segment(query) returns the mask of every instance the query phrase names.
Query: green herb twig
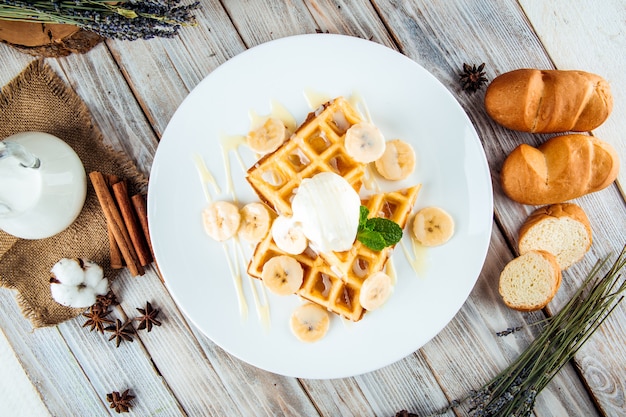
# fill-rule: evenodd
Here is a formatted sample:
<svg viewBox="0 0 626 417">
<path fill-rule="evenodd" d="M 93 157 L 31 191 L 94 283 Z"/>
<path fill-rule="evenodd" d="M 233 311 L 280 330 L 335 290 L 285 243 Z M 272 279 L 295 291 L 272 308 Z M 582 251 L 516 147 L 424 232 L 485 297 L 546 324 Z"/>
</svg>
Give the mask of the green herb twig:
<svg viewBox="0 0 626 417">
<path fill-rule="evenodd" d="M 541 321 L 545 326 L 542 332 L 513 363 L 480 389 L 472 392 L 467 398 L 454 402 L 440 413 L 444 413 L 468 401 L 470 415 L 475 417 L 516 416 L 531 416 L 536 396 L 573 357 L 580 348 L 591 336 L 624 298 L 623 294 L 626 290 L 626 280 L 622 279 L 621 271 L 626 265 L 626 244 L 615 261 L 605 274 L 601 276 L 600 272 L 606 265 L 608 257 L 596 263 L 572 298 L 556 315 Z"/>
<path fill-rule="evenodd" d="M 195 24 L 195 17 L 190 13 L 200 5 L 197 1 L 188 5 L 179 5 L 180 0 L 171 0 L 164 2 L 157 0 L 120 0 L 116 1 L 104 0 L 0 0 L 0 20 L 5 20 L 48 23 L 70 24 L 96 33 L 103 37 L 128 40 L 145 39 L 156 37 L 173 37 L 181 27 Z"/>
<path fill-rule="evenodd" d="M 373 250 L 379 251 L 388 246 L 393 246 L 401 240 L 403 233 L 402 228 L 396 223 L 388 219 L 380 217 L 368 218 L 369 210 L 366 206 L 360 206 L 360 215 L 357 236 L 357 240 L 369 248 Z"/>
</svg>

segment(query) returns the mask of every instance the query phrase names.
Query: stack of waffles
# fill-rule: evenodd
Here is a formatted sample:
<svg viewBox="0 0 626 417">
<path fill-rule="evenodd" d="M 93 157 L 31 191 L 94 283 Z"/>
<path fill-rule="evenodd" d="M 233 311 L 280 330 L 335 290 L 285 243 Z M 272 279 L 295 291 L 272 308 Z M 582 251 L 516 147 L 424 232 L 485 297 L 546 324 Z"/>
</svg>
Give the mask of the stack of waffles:
<svg viewBox="0 0 626 417">
<path fill-rule="evenodd" d="M 290 139 L 286 141 L 273 153 L 266 155 L 248 170 L 247 179 L 261 199 L 281 215 L 291 215 L 291 200 L 302 180 L 323 172 L 334 172 L 344 177 L 356 191 L 360 191 L 365 171 L 365 164 L 354 161 L 347 153 L 343 144 L 346 131 L 353 125 L 362 121 L 360 114 L 345 98 L 338 97 L 311 113 Z M 297 292 L 300 296 L 352 321 L 360 321 L 365 311 L 359 301 L 360 290 L 364 280 L 370 275 L 384 269 L 393 248 L 389 246 L 381 251 L 373 251 L 356 240 L 351 250 L 343 252 L 331 252 L 318 254 L 309 248 L 299 255 L 290 255 L 300 262 L 304 271 L 303 284 Z M 369 209 L 370 216 L 388 218 L 404 228 L 415 203 L 420 187 L 416 185 L 402 190 L 372 195 L 361 203 Z M 266 237 L 258 243 L 248 266 L 248 273 L 255 278 L 261 278 L 263 266 L 272 257 L 285 254 L 274 241 L 269 232 Z"/>
</svg>

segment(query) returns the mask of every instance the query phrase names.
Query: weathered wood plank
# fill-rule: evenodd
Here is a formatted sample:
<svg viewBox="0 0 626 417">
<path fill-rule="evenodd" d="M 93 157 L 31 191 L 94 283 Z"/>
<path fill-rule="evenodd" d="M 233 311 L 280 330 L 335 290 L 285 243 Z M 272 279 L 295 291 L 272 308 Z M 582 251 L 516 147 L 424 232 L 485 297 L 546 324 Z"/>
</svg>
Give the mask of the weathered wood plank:
<svg viewBox="0 0 626 417">
<path fill-rule="evenodd" d="M 297 379 L 274 374 L 254 367 L 232 356 L 223 350 L 192 326 L 192 330 L 203 350 L 206 354 L 225 387 L 225 392 L 234 398 L 241 409 L 241 412 L 249 415 L 268 416 L 280 415 L 289 416 L 314 416 L 319 414 L 311 401 L 305 394 Z"/>
<path fill-rule="evenodd" d="M 106 394 L 115 391 L 122 392 L 128 388 L 135 397 L 133 401 L 133 411 L 139 414 L 151 415 L 159 412 L 173 416 L 183 414 L 181 405 L 171 391 L 166 380 L 162 378 L 146 351 L 142 342 L 143 334 L 136 334 L 132 342 L 122 341 L 117 348 L 115 340 L 109 340 L 111 333 L 89 332 L 83 325 L 85 318 L 77 318 L 57 325 L 58 329 L 65 339 L 77 362 L 76 367 L 81 369 L 86 375 L 95 392 L 95 397 L 107 407 Z M 114 320 L 118 319 L 124 322 L 133 316 L 118 305 L 109 317 Z M 128 279 L 133 279 L 127 271 L 123 271 L 114 283 Z M 64 385 L 68 382 L 63 378 L 61 383 Z M 111 415 L 116 415 L 115 411 L 111 411 Z M 73 406 L 69 402 L 66 407 Z"/>
<path fill-rule="evenodd" d="M 99 44 L 89 54 L 79 55 L 71 55 L 62 60 L 46 60 L 51 67 L 83 100 L 90 111 L 92 119 L 103 137 L 104 142 L 115 149 L 124 153 L 147 178 L 156 149 L 157 141 L 149 123 L 134 97 L 131 90 L 120 73 L 117 66 L 105 44 Z M 102 92 L 94 95 L 93 91 Z"/>
<path fill-rule="evenodd" d="M 99 393 L 95 391 L 70 348 L 57 328 L 46 328 L 33 330 L 29 321 L 22 316 L 15 300 L 13 291 L 5 289 L 0 289 L 0 326 L 33 384 L 40 393 L 43 401 L 51 415 L 67 415 L 69 408 L 78 415 L 102 415 L 107 413 Z"/>
<path fill-rule="evenodd" d="M 5 44 L 0 43 L 0 68 L 3 68 L 0 72 L 0 86 L 4 86 L 21 72 L 34 58 L 31 56 L 21 53 Z"/>
<path fill-rule="evenodd" d="M 43 417 L 51 416 L 47 408 L 43 402 L 38 391 L 26 374 L 21 363 L 0 326 L 0 362 L 3 372 L 3 378 L 0 378 L 0 415 L 13 415 L 18 416 L 35 415 Z"/>
<path fill-rule="evenodd" d="M 163 324 L 154 327 L 150 332 L 144 330 L 136 332 L 144 349 L 143 355 L 152 361 L 160 378 L 164 380 L 186 414 L 191 415 L 200 415 L 206 412 L 216 415 L 238 414 L 246 410 L 238 410 L 239 406 L 227 392 L 219 376 L 214 370 L 209 360 L 199 347 L 196 339 L 190 331 L 187 323 L 153 269 L 143 277 L 131 277 L 127 274 L 114 282 L 113 289 L 119 299 L 126 319 L 133 319 L 140 315 L 136 308 L 145 308 L 147 302 L 160 311 L 157 319 Z M 136 379 L 133 385 L 142 385 L 141 379 Z"/>
<path fill-rule="evenodd" d="M 305 0 L 305 3 L 318 26 L 321 32 L 328 33 L 345 34 L 371 40 L 389 47 L 395 49 L 395 46 L 390 34 L 384 26 L 372 4 L 368 1 L 358 1 L 358 2 L 346 0 L 335 1 L 327 0 Z"/>
<path fill-rule="evenodd" d="M 280 2 L 269 0 L 247 0 L 243 1 L 227 0 L 222 2 L 245 45 L 249 48 L 272 40 L 291 35 L 307 33 L 315 33 L 318 28 L 304 4 L 299 0 L 291 0 Z"/>
</svg>

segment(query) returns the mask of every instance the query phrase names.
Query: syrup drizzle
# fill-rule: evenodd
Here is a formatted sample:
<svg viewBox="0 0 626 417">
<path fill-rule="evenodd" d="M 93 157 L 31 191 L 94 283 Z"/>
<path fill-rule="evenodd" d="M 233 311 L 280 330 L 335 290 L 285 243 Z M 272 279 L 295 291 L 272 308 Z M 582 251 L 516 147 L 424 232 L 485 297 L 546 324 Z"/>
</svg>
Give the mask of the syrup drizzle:
<svg viewBox="0 0 626 417">
<path fill-rule="evenodd" d="M 427 248 L 419 243 L 412 235 L 409 231 L 410 237 L 410 248 L 408 248 L 403 239 L 400 243 L 404 254 L 411 267 L 418 276 L 423 277 L 426 273 L 428 268 L 427 261 Z"/>
<path fill-rule="evenodd" d="M 248 312 L 248 308 L 246 300 L 243 291 L 242 279 L 238 259 L 233 260 L 229 251 L 227 243 L 223 242 L 223 247 L 228 266 L 229 268 L 237 296 L 240 316 L 243 321 L 247 320 Z"/>
<path fill-rule="evenodd" d="M 227 185 L 227 192 L 236 204 L 238 200 L 235 190 L 229 153 L 233 150 L 243 172 L 248 171 L 239 151 L 239 147 L 248 143 L 245 135 L 231 135 L 221 134 L 219 138 Z M 225 250 L 228 266 L 235 285 L 241 317 L 246 320 L 248 308 L 243 290 L 243 281 L 239 263 L 247 263 L 240 240 L 235 235 L 233 239 L 235 247 L 235 259 L 231 257 L 226 244 L 223 245 Z M 260 116 L 253 110 L 249 111 L 250 123 L 250 131 L 262 125 L 268 118 L 273 117 L 283 121 L 290 135 L 297 127 L 295 118 L 291 114 L 284 106 L 275 100 L 272 100 L 270 114 L 266 116 Z M 261 284 L 260 297 L 256 285 L 256 280 L 246 273 L 259 321 L 267 331 L 270 327 L 270 310 L 265 287 Z M 208 201 L 211 201 L 209 193 L 205 192 Z"/>
<path fill-rule="evenodd" d="M 390 277 L 392 282 L 392 286 L 395 286 L 397 282 L 397 270 L 392 256 L 390 256 L 385 267 L 385 273 Z"/>
<path fill-rule="evenodd" d="M 237 297 L 240 317 L 245 322 L 248 316 L 248 305 L 243 288 L 243 280 L 241 268 L 241 262 L 245 265 L 246 260 L 241 243 L 236 235 L 232 240 L 232 255 L 226 242 L 222 243 L 225 256 Z M 234 151 L 242 170 L 246 171 L 245 165 L 238 150 L 239 146 L 245 144 L 245 136 L 239 135 L 221 135 L 220 141 L 227 182 L 227 191 L 232 195 L 234 202 L 238 201 L 235 193 L 230 164 L 229 152 Z M 247 274 L 258 318 L 262 325 L 267 331 L 270 327 L 269 305 L 264 287 L 261 285 L 261 298 L 253 278 Z M 211 184 L 216 194 L 220 194 L 221 190 L 216 181 L 199 154 L 194 154 L 193 159 L 196 166 L 207 202 L 211 203 L 213 199 L 208 185 Z"/>
<path fill-rule="evenodd" d="M 222 153 L 222 157 L 224 165 L 227 182 L 227 193 L 231 194 L 234 202 L 238 202 L 234 187 L 229 154 L 230 151 L 234 151 L 236 157 L 243 171 L 246 172 L 245 165 L 238 150 L 239 146 L 246 144 L 246 137 L 242 135 L 226 135 L 222 134 L 219 139 L 220 141 Z"/>
<path fill-rule="evenodd" d="M 252 293 L 256 311 L 259 320 L 265 330 L 269 330 L 270 326 L 270 313 L 269 304 L 267 299 L 267 295 L 265 291 L 265 286 L 261 285 L 261 300 L 258 293 L 256 285 L 256 280 L 246 273 Z M 245 265 L 246 261 L 246 258 L 243 252 L 243 248 L 238 237 L 234 237 L 238 251 L 239 258 Z"/>
<path fill-rule="evenodd" d="M 193 156 L 194 163 L 199 176 L 204 195 L 208 202 L 212 202 L 212 199 L 209 188 L 209 184 L 213 185 L 214 190 L 217 194 L 222 193 L 215 179 L 207 167 L 201 155 L 196 152 Z"/>
<path fill-rule="evenodd" d="M 314 90 L 309 88 L 305 88 L 304 93 L 305 99 L 310 109 L 314 110 L 318 108 L 327 102 L 332 99 L 328 95 Z"/>
</svg>

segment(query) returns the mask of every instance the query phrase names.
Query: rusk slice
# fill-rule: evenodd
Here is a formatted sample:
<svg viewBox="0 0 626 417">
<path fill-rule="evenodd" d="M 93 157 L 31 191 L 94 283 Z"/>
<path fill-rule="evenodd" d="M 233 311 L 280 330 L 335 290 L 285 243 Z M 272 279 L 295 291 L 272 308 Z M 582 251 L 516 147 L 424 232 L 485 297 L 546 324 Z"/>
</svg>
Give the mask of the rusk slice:
<svg viewBox="0 0 626 417">
<path fill-rule="evenodd" d="M 592 230 L 586 214 L 582 208 L 572 203 L 562 203 L 542 207 L 534 211 L 527 219 L 521 227 L 519 231 L 518 247 L 521 254 L 534 250 L 543 250 L 553 254 L 562 269 L 566 269 L 581 259 L 589 249 L 592 243 Z"/>
<path fill-rule="evenodd" d="M 501 272 L 499 282 L 499 292 L 504 302 L 509 307 L 521 311 L 531 311 L 540 309 L 546 306 L 556 294 L 561 282 L 561 269 L 554 256 L 549 252 L 537 250 L 532 250 L 510 261 Z"/>
<path fill-rule="evenodd" d="M 261 200 L 269 205 L 282 215 L 291 215 L 291 200 L 296 189 L 304 178 L 310 178 L 321 172 L 334 172 L 342 176 L 358 193 L 361 187 L 365 164 L 356 161 L 349 156 L 344 146 L 345 133 L 351 126 L 363 121 L 357 110 L 343 97 L 338 97 L 309 114 L 305 121 L 288 140 L 283 143 L 276 151 L 263 157 L 248 170 L 246 178 Z"/>
</svg>

